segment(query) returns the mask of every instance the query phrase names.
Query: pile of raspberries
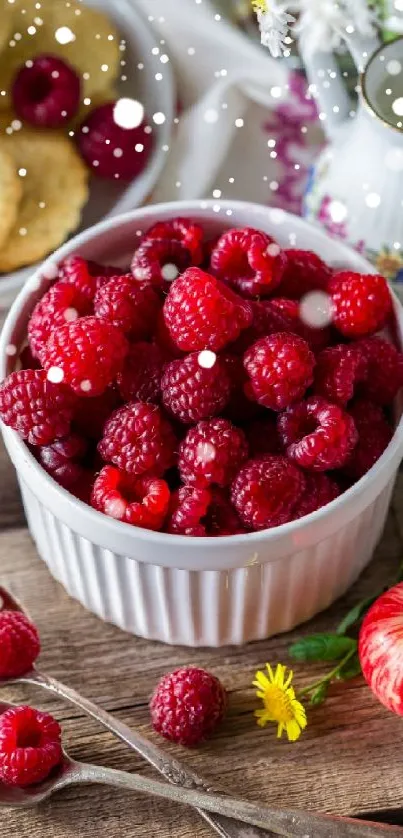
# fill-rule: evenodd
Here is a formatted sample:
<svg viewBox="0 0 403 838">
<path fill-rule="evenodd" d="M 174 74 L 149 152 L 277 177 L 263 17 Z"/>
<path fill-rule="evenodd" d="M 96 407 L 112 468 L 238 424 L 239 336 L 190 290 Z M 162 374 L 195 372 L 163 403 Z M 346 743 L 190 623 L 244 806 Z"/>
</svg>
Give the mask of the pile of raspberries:
<svg viewBox="0 0 403 838">
<path fill-rule="evenodd" d="M 334 499 L 372 468 L 393 437 L 392 405 L 403 382 L 403 356 L 382 330 L 393 333 L 392 298 L 383 276 L 334 271 L 312 252 L 281 248 L 269 235 L 253 228 L 228 229 L 216 240 L 207 242 L 201 225 L 188 218 L 176 218 L 155 224 L 141 238 L 127 273 L 73 256 L 59 265 L 58 277 L 33 310 L 28 327 L 28 343 L 19 354 L 19 367 L 0 386 L 0 417 L 25 440 L 42 466 L 63 488 L 101 512 L 129 525 L 188 536 L 226 536 L 275 527 L 310 514 Z M 317 292 L 329 302 L 330 324 L 318 329 L 300 315 Z"/>
</svg>

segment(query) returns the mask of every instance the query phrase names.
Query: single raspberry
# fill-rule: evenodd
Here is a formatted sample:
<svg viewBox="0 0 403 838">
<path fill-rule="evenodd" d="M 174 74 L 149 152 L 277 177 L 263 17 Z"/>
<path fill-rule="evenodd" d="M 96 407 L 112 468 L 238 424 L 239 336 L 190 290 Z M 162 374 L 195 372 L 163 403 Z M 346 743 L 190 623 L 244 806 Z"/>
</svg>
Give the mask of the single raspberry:
<svg viewBox="0 0 403 838">
<path fill-rule="evenodd" d="M 232 284 L 242 293 L 248 296 L 270 296 L 281 281 L 286 263 L 286 258 L 283 252 L 271 236 L 249 227 L 241 229 L 230 229 L 223 234 L 218 241 L 211 255 L 211 268 L 217 277 Z"/>
<path fill-rule="evenodd" d="M 268 454 L 283 454 L 283 447 L 278 433 L 277 424 L 277 414 L 274 413 L 270 414 L 268 410 L 263 418 L 255 419 L 249 423 L 245 430 L 248 442 L 251 457 L 255 457 Z"/>
<path fill-rule="evenodd" d="M 163 308 L 165 321 L 173 340 L 182 351 L 190 351 L 206 349 L 218 351 L 236 339 L 244 328 L 252 323 L 252 313 L 250 305 L 219 281 L 197 268 L 190 268 L 172 284 Z"/>
<path fill-rule="evenodd" d="M 250 398 L 254 398 L 261 404 L 276 411 L 281 411 L 302 397 L 312 383 L 315 358 L 306 341 L 298 336 L 287 333 L 277 333 L 270 336 L 260 339 L 247 350 L 244 357 L 244 366 L 250 379 L 245 386 L 246 395 Z"/>
<path fill-rule="evenodd" d="M 91 505 L 99 511 L 117 520 L 139 527 L 154 530 L 160 530 L 168 511 L 170 498 L 170 489 L 164 480 L 154 477 L 143 476 L 139 478 L 135 478 L 112 466 L 105 466 L 97 477 L 94 484 L 91 499 Z"/>
<path fill-rule="evenodd" d="M 316 393 L 330 401 L 344 406 L 352 399 L 356 391 L 358 384 L 367 378 L 368 370 L 368 365 L 366 356 L 357 343 L 346 345 L 341 344 L 325 349 L 317 356 L 314 381 L 314 389 Z"/>
<path fill-rule="evenodd" d="M 142 241 L 158 240 L 179 241 L 189 252 L 190 264 L 195 265 L 199 265 L 204 257 L 203 241 L 204 235 L 203 228 L 191 219 L 187 218 L 178 217 L 166 221 L 158 222 L 146 231 Z"/>
<path fill-rule="evenodd" d="M 266 306 L 270 306 L 272 310 L 282 313 L 284 320 L 288 320 L 289 325 L 275 331 L 289 331 L 299 335 L 305 339 L 313 351 L 317 352 L 329 345 L 332 338 L 332 333 L 330 327 L 316 328 L 305 323 L 301 316 L 301 308 L 298 301 L 284 298 L 279 298 L 264 302 Z"/>
<path fill-rule="evenodd" d="M 104 427 L 107 420 L 120 404 L 119 394 L 113 387 L 109 387 L 99 396 L 78 398 L 75 406 L 73 420 L 73 426 L 78 433 L 88 439 L 99 440 L 102 436 Z"/>
<path fill-rule="evenodd" d="M 132 340 L 141 340 L 149 338 L 154 330 L 158 313 L 160 309 L 160 299 L 151 287 L 143 287 L 129 274 L 113 277 L 97 291 L 94 301 L 94 313 L 100 318 L 113 324 L 117 327 Z"/>
<path fill-rule="evenodd" d="M 403 384 L 403 353 L 397 350 L 395 346 L 385 339 L 378 337 L 373 337 L 357 342 L 357 346 L 367 359 L 368 373 L 365 383 L 360 388 L 363 395 L 376 402 L 383 405 L 391 405 Z"/>
<path fill-rule="evenodd" d="M 139 342 L 131 345 L 122 370 L 116 378 L 120 393 L 124 401 L 139 401 L 159 403 L 161 399 L 161 382 L 163 371 L 167 361 L 163 352 L 157 345 L 144 342 Z"/>
<path fill-rule="evenodd" d="M 221 418 L 214 418 L 202 421 L 189 430 L 179 449 L 179 455 L 178 466 L 183 483 L 201 488 L 205 488 L 213 484 L 223 487 L 229 485 L 242 464 L 248 457 L 248 445 L 243 431 L 235 427 L 229 420 Z"/>
<path fill-rule="evenodd" d="M 195 423 L 202 419 L 210 418 L 222 412 L 230 399 L 231 383 L 224 361 L 213 353 L 193 353 L 181 359 L 171 361 L 166 367 L 161 382 L 163 404 L 172 415 L 187 424 Z"/>
<path fill-rule="evenodd" d="M 393 431 L 380 406 L 366 399 L 357 399 L 349 408 L 350 414 L 353 418 L 358 432 L 358 442 L 344 467 L 343 472 L 356 481 L 368 472 L 381 456 L 391 440 L 393 435 Z"/>
<path fill-rule="evenodd" d="M 369 335 L 379 330 L 384 326 L 392 308 L 392 300 L 388 284 L 384 277 L 380 275 L 366 275 L 347 271 L 335 274 L 330 280 L 328 288 L 332 300 L 334 325 L 343 336 L 350 338 L 357 338 Z"/>
<path fill-rule="evenodd" d="M 280 288 L 281 296 L 292 299 L 299 300 L 308 293 L 319 290 L 326 291 L 332 272 L 322 259 L 313 252 L 309 251 L 294 249 L 285 250 L 286 260 L 286 265 L 283 274 Z"/>
<path fill-rule="evenodd" d="M 0 614 L 0 678 L 15 678 L 23 675 L 31 670 L 40 652 L 40 642 L 38 633 L 36 628 L 26 616 L 20 612 L 16 611 L 2 610 Z"/>
<path fill-rule="evenodd" d="M 190 252 L 181 241 L 173 239 L 146 239 L 138 248 L 134 254 L 131 265 L 131 269 L 134 279 L 142 284 L 148 284 L 168 292 L 173 281 L 190 266 L 191 262 Z"/>
<path fill-rule="evenodd" d="M 79 109 L 81 88 L 79 76 L 70 64 L 53 55 L 39 55 L 28 62 L 18 71 L 12 86 L 12 94 L 14 109 L 19 118 L 35 127 L 50 128 L 62 127 L 74 117 Z"/>
<path fill-rule="evenodd" d="M 170 741 L 189 747 L 194 747 L 213 733 L 216 728 L 223 719 L 227 708 L 227 695 L 225 690 L 218 679 L 203 669 L 191 667 L 186 667 L 163 676 L 156 688 L 150 702 L 151 721 L 155 731 Z"/>
<path fill-rule="evenodd" d="M 242 525 L 231 503 L 226 491 L 213 486 L 211 502 L 205 517 L 206 534 L 211 537 L 221 537 L 239 534 L 244 534 L 246 531 Z"/>
<path fill-rule="evenodd" d="M 336 482 L 329 478 L 326 474 L 320 473 L 305 474 L 306 485 L 305 490 L 295 511 L 293 516 L 295 519 L 303 517 L 314 512 L 328 504 L 341 494 L 340 488 Z"/>
<path fill-rule="evenodd" d="M 175 464 L 176 439 L 171 425 L 157 406 L 141 402 L 129 404 L 117 409 L 108 420 L 105 426 L 103 437 L 97 448 L 105 462 L 110 462 L 129 474 L 139 476 L 145 473 L 160 476 L 171 466 Z"/>
<path fill-rule="evenodd" d="M 64 283 L 70 283 L 76 287 L 90 302 L 92 302 L 98 287 L 98 274 L 92 275 L 90 268 L 90 263 L 81 257 L 73 255 L 63 260 L 59 266 L 59 280 Z"/>
<path fill-rule="evenodd" d="M 41 360 L 48 340 L 53 331 L 61 326 L 75 321 L 91 312 L 91 304 L 88 299 L 75 285 L 63 282 L 58 282 L 49 289 L 39 301 L 35 307 L 28 324 L 28 338 L 30 347 L 34 356 Z"/>
<path fill-rule="evenodd" d="M 44 370 L 22 370 L 10 374 L 0 386 L 0 417 L 6 426 L 10 426 L 32 445 L 47 445 L 62 437 L 68 435 L 74 408 L 75 398 L 70 389 L 60 384 L 54 384 L 49 381 Z"/>
<path fill-rule="evenodd" d="M 287 452 L 287 456 L 302 468 L 315 471 L 324 471 L 341 467 L 346 463 L 358 440 L 358 435 L 354 421 L 348 413 L 339 406 L 331 403 L 320 397 L 312 397 L 291 407 L 279 417 L 278 422 L 279 433 Z"/>
<path fill-rule="evenodd" d="M 86 440 L 76 434 L 72 434 L 55 442 L 51 445 L 41 447 L 38 452 L 38 457 L 39 461 L 44 468 L 53 478 L 58 484 L 68 490 L 72 489 L 84 479 L 86 470 L 82 464 L 82 462 L 88 451 L 88 444 Z"/>
<path fill-rule="evenodd" d="M 57 721 L 50 715 L 27 706 L 21 706 L 10 708 L 0 716 L 0 779 L 7 785 L 19 787 L 25 787 L 40 783 L 46 779 L 54 768 L 62 761 L 63 755 L 61 741 L 61 730 Z"/>
<path fill-rule="evenodd" d="M 146 121 L 134 128 L 126 128 L 121 126 L 115 113 L 115 103 L 110 102 L 93 109 L 78 130 L 77 139 L 78 148 L 83 158 L 94 174 L 108 179 L 131 180 L 139 176 L 144 169 L 149 159 L 153 144 L 153 138 Z"/>
<path fill-rule="evenodd" d="M 114 380 L 122 368 L 128 349 L 128 344 L 122 332 L 114 325 L 97 317 L 88 316 L 62 326 L 53 331 L 42 354 L 42 363 L 47 372 L 54 369 L 63 375 L 62 381 L 72 388 L 78 395 L 90 397 L 101 395 Z"/>
<path fill-rule="evenodd" d="M 253 530 L 260 530 L 281 525 L 292 520 L 294 511 L 300 501 L 305 488 L 305 478 L 301 471 L 284 457 L 268 455 L 250 460 L 241 468 L 232 484 L 231 493 L 231 499 L 240 519 L 245 526 Z"/>
<path fill-rule="evenodd" d="M 201 489 L 194 487 L 182 486 L 177 491 L 172 494 L 168 518 L 166 526 L 166 532 L 174 534 L 203 537 L 207 535 L 205 520 L 207 514 L 212 500 L 212 494 L 210 490 L 206 489 Z"/>
</svg>

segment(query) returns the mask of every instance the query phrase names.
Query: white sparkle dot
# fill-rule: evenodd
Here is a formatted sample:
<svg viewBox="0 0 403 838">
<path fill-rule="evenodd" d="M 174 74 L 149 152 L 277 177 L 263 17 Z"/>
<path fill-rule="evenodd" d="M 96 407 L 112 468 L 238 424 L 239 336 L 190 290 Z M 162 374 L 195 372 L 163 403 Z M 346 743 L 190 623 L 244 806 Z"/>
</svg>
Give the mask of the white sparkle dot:
<svg viewBox="0 0 403 838">
<path fill-rule="evenodd" d="M 16 131 L 20 130 L 22 128 L 22 124 L 20 120 L 14 119 L 13 121 L 12 119 L 11 125 L 12 129 Z"/>
<path fill-rule="evenodd" d="M 27 29 L 27 31 L 29 35 L 33 35 L 36 34 L 37 30 L 35 26 L 29 26 Z"/>
<path fill-rule="evenodd" d="M 175 184 L 176 188 L 180 188 L 181 186 L 181 181 L 176 181 Z"/>
<path fill-rule="evenodd" d="M 271 181 L 270 183 L 270 187 L 272 191 L 277 191 L 279 187 L 279 183 L 276 181 Z"/>
<path fill-rule="evenodd" d="M 83 75 L 83 79 L 85 80 L 89 80 L 90 78 L 90 74 L 88 72 L 84 72 Z"/>
<path fill-rule="evenodd" d="M 151 51 L 153 55 L 158 55 L 160 51 L 158 47 L 153 47 Z"/>
<path fill-rule="evenodd" d="M 270 148 L 274 148 L 276 145 L 276 140 L 274 139 L 269 139 L 267 142 L 268 147 Z"/>
<path fill-rule="evenodd" d="M 165 54 L 164 54 L 160 56 L 160 62 L 164 64 L 169 62 L 169 56 Z"/>
<path fill-rule="evenodd" d="M 155 124 L 160 125 L 164 123 L 166 119 L 166 117 L 164 113 L 160 112 L 157 112 L 153 114 L 153 120 Z"/>
<path fill-rule="evenodd" d="M 143 151 L 144 149 L 144 145 L 141 143 L 137 143 L 135 146 L 135 151 L 139 153 Z"/>
<path fill-rule="evenodd" d="M 113 156 L 117 158 L 121 158 L 123 155 L 123 150 L 120 148 L 115 148 L 113 151 Z"/>
<path fill-rule="evenodd" d="M 234 177 L 230 177 L 228 180 L 229 183 L 233 184 L 235 181 Z"/>
<path fill-rule="evenodd" d="M 144 128 L 144 133 L 147 134 L 151 134 L 153 129 L 152 128 L 151 126 L 147 125 Z"/>
<path fill-rule="evenodd" d="M 104 508 L 105 514 L 117 520 L 121 520 L 124 516 L 127 508 L 127 502 L 122 498 L 111 498 L 106 500 Z"/>
<path fill-rule="evenodd" d="M 391 88 L 387 88 L 385 91 L 386 95 L 388 95 L 388 96 L 392 94 L 392 90 Z"/>
<path fill-rule="evenodd" d="M 237 118 L 235 121 L 235 126 L 238 127 L 243 127 L 244 125 L 244 120 L 241 118 Z"/>
<path fill-rule="evenodd" d="M 83 380 L 80 385 L 80 389 L 84 392 L 88 392 L 91 391 L 92 387 L 91 381 L 87 379 L 85 380 Z"/>
<path fill-rule="evenodd" d="M 376 208 L 380 205 L 381 201 L 381 199 L 380 195 L 374 192 L 370 192 L 365 198 L 365 202 L 369 208 Z"/>
<path fill-rule="evenodd" d="M 277 157 L 277 152 L 273 151 L 270 152 L 270 156 L 272 159 L 276 159 Z"/>
<path fill-rule="evenodd" d="M 346 32 L 349 34 L 353 34 L 355 30 L 353 25 L 350 24 L 346 26 Z"/>
<path fill-rule="evenodd" d="M 91 104 L 91 98 L 87 97 L 83 100 L 84 105 L 88 106 L 89 105 Z"/>
<path fill-rule="evenodd" d="M 270 219 L 274 224 L 279 225 L 283 223 L 284 223 L 286 215 L 283 209 L 275 208 L 269 211 L 269 215 Z"/>
<path fill-rule="evenodd" d="M 38 203 L 39 207 L 39 208 L 44 209 L 46 206 L 45 202 L 42 201 Z"/>
<path fill-rule="evenodd" d="M 196 447 L 196 460 L 200 463 L 205 463 L 212 462 L 216 457 L 216 447 L 212 443 L 206 442 L 200 442 Z"/>
<path fill-rule="evenodd" d="M 27 170 L 25 168 L 21 168 L 18 170 L 18 174 L 22 177 L 25 177 L 27 173 Z"/>
<path fill-rule="evenodd" d="M 193 47 L 189 47 L 187 51 L 188 53 L 188 55 L 193 56 L 195 53 L 195 49 Z"/>
<path fill-rule="evenodd" d="M 109 68 L 109 65 L 106 64 L 102 64 L 101 67 L 101 71 L 103 72 L 107 72 Z"/>
<path fill-rule="evenodd" d="M 56 264 L 52 262 L 49 263 L 43 267 L 42 272 L 43 277 L 46 279 L 52 280 L 57 278 L 58 274 L 59 273 L 57 264 Z"/>
<path fill-rule="evenodd" d="M 403 97 L 401 97 L 397 99 L 392 103 L 392 108 L 395 114 L 399 116 L 403 116 Z"/>
<path fill-rule="evenodd" d="M 393 247 L 395 248 L 393 249 L 400 250 L 401 248 L 401 243 L 399 242 L 394 242 Z"/>
<path fill-rule="evenodd" d="M 324 121 L 326 120 L 326 113 L 322 112 L 320 112 L 319 115 L 319 120 Z"/>
<path fill-rule="evenodd" d="M 63 315 L 66 322 L 72 322 L 78 319 L 78 312 L 75 308 L 71 307 L 67 307 L 69 308 L 66 308 Z"/>
<path fill-rule="evenodd" d="M 323 328 L 332 322 L 333 314 L 332 302 L 330 297 L 327 293 L 320 291 L 314 291 L 305 295 L 300 302 L 300 319 L 307 325 L 314 328 Z"/>
<path fill-rule="evenodd" d="M 219 118 L 219 115 L 216 109 L 207 109 L 204 114 L 204 118 L 205 122 L 209 124 L 213 124 L 217 122 Z"/>
<path fill-rule="evenodd" d="M 25 66 L 28 68 L 32 68 L 33 66 L 33 61 L 30 59 L 29 59 L 25 62 Z"/>
<path fill-rule="evenodd" d="M 22 226 L 19 230 L 19 234 L 22 236 L 26 236 L 27 234 L 27 228 L 23 227 Z"/>
<path fill-rule="evenodd" d="M 160 73 L 156 73 L 155 75 L 155 79 L 158 81 L 162 80 L 163 79 L 163 75 Z"/>
<path fill-rule="evenodd" d="M 176 279 L 179 275 L 179 271 L 176 265 L 172 263 L 167 263 L 161 267 L 161 274 L 164 280 L 168 281 L 172 281 Z"/>
<path fill-rule="evenodd" d="M 47 380 L 53 383 L 57 384 L 62 382 L 64 378 L 64 373 L 62 369 L 54 366 L 50 367 L 47 373 Z"/>
<path fill-rule="evenodd" d="M 275 98 L 280 98 L 282 94 L 282 90 L 281 87 L 277 86 L 273 86 L 270 91 L 272 97 Z"/>
<path fill-rule="evenodd" d="M 83 126 L 81 130 L 82 133 L 84 134 L 88 134 L 90 129 L 89 128 L 88 126 Z"/>
<path fill-rule="evenodd" d="M 217 189 L 214 189 L 212 194 L 214 198 L 220 198 L 222 193 L 221 190 Z"/>
<path fill-rule="evenodd" d="M 388 73 L 393 76 L 398 75 L 399 75 L 402 70 L 402 65 L 400 61 L 396 59 L 392 59 L 387 63 L 386 68 Z"/>
<path fill-rule="evenodd" d="M 198 364 L 203 368 L 207 369 L 211 369 L 215 364 L 217 359 L 217 355 L 213 351 L 209 350 L 204 350 L 199 353 L 198 358 Z"/>
<path fill-rule="evenodd" d="M 8 344 L 6 347 L 6 355 L 10 357 L 12 357 L 16 355 L 17 353 L 17 347 L 13 344 Z"/>
<path fill-rule="evenodd" d="M 59 75 L 59 71 L 55 70 L 51 72 L 51 78 L 56 79 L 58 79 L 60 74 Z"/>
<path fill-rule="evenodd" d="M 139 70 L 143 70 L 144 68 L 144 64 L 140 62 L 137 66 L 137 67 Z"/>
<path fill-rule="evenodd" d="M 347 207 L 340 201 L 336 200 L 332 200 L 329 206 L 329 212 L 333 221 L 336 223 L 340 223 L 346 219 L 347 215 Z"/>
<path fill-rule="evenodd" d="M 276 242 L 273 242 L 268 245 L 267 250 L 266 249 L 267 254 L 274 258 L 278 256 L 281 252 L 281 248 L 279 246 Z"/>
</svg>

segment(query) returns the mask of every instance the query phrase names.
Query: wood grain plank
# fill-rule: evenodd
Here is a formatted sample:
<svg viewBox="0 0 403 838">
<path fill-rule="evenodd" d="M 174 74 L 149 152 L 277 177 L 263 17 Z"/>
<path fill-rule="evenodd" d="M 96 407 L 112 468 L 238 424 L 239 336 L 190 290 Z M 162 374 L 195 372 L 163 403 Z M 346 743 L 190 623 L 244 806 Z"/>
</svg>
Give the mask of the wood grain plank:
<svg viewBox="0 0 403 838">
<path fill-rule="evenodd" d="M 20 527 L 25 525 L 25 518 L 19 491 L 16 475 L 1 438 L 0 436 L 0 531 L 6 528 L 13 527 Z"/>
</svg>

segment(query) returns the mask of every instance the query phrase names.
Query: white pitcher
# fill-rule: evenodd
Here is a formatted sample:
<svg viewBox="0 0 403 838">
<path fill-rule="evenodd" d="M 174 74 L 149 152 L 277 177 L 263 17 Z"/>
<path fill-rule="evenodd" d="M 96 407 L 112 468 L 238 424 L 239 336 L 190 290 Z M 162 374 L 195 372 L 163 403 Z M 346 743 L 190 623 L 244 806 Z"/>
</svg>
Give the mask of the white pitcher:
<svg viewBox="0 0 403 838">
<path fill-rule="evenodd" d="M 321 53 L 304 57 L 311 88 L 318 101 L 321 119 L 330 143 L 312 169 L 305 197 L 304 210 L 305 217 L 325 227 L 330 233 L 344 239 L 368 255 L 380 272 L 392 280 L 403 283 L 403 37 L 382 46 L 375 38 L 365 42 L 354 34 L 343 33 L 355 61 L 360 77 L 358 109 L 352 105 L 333 54 Z"/>
</svg>

